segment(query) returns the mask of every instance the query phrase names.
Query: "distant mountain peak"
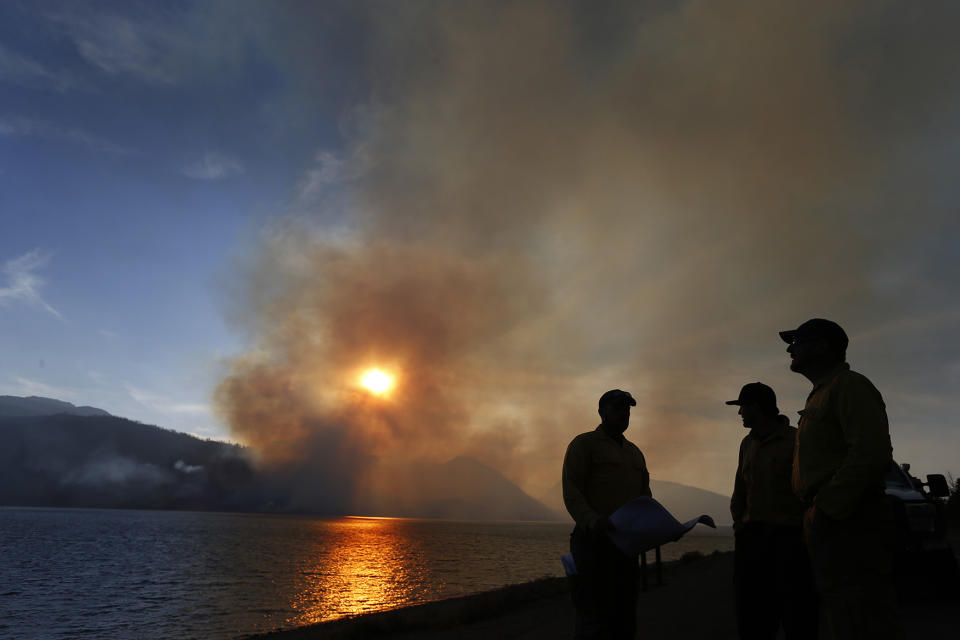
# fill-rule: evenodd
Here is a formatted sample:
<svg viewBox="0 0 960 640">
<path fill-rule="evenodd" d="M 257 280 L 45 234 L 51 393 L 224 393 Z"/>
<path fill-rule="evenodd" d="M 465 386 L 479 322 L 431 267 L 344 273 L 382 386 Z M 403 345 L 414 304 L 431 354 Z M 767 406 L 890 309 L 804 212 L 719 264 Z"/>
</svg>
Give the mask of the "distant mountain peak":
<svg viewBox="0 0 960 640">
<path fill-rule="evenodd" d="M 478 520 L 554 520 L 555 516 L 550 509 L 525 492 L 496 469 L 472 457 L 461 455 L 442 463 L 423 461 L 416 462 L 388 461 L 386 466 L 377 463 L 354 508 L 360 513 L 375 515 Z"/>
<path fill-rule="evenodd" d="M 107 411 L 91 406 L 78 406 L 68 402 L 51 398 L 38 396 L 25 396 L 27 397 L 3 395 L 0 399 L 0 416 L 19 417 L 39 416 L 63 414 L 86 416 L 111 416 Z"/>
<path fill-rule="evenodd" d="M 730 497 L 719 493 L 671 481 L 651 479 L 651 488 L 653 497 L 671 512 L 677 519 L 684 521 L 705 514 L 711 515 L 718 525 L 727 525 L 732 522 L 729 509 Z M 562 496 L 562 484 L 559 482 L 537 498 L 551 509 L 567 518 Z"/>
<path fill-rule="evenodd" d="M 453 467 L 461 467 L 465 468 L 470 467 L 494 472 L 499 474 L 500 472 L 495 469 L 472 457 L 464 455 L 458 455 L 443 464 L 446 466 Z"/>
</svg>

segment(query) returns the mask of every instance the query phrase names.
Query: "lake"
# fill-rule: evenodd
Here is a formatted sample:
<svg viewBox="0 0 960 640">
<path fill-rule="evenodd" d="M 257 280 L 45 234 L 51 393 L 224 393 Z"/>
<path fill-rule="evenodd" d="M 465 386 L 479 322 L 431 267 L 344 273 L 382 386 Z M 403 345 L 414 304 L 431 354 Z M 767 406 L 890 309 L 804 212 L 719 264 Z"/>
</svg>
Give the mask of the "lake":
<svg viewBox="0 0 960 640">
<path fill-rule="evenodd" d="M 559 557 L 567 552 L 571 524 L 527 522 L 462 522 L 383 518 L 323 518 L 273 515 L 124 510 L 0 508 L 0 638 L 228 638 L 349 616 L 475 592 L 549 576 L 563 576 Z M 729 528 L 706 536 L 699 525 L 690 536 L 663 547 L 663 560 L 674 559 L 689 551 L 732 550 L 733 540 Z"/>
</svg>

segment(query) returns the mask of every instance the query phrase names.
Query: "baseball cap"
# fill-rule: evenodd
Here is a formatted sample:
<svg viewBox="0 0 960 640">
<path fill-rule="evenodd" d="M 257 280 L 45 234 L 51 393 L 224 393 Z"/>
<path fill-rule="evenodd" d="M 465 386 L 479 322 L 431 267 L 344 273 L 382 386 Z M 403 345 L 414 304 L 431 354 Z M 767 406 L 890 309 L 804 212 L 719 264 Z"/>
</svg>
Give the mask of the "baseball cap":
<svg viewBox="0 0 960 640">
<path fill-rule="evenodd" d="M 614 389 L 606 392 L 599 398 L 598 408 L 602 408 L 605 404 L 618 403 L 623 402 L 635 407 L 637 403 L 630 393 L 619 389 Z"/>
<path fill-rule="evenodd" d="M 797 329 L 778 332 L 780 336 L 788 345 L 798 339 L 802 340 L 815 339 L 823 339 L 842 352 L 846 351 L 849 340 L 843 329 L 836 323 L 826 319 L 814 318 L 803 323 Z"/>
<path fill-rule="evenodd" d="M 775 410 L 779 413 L 777 406 L 777 402 L 775 393 L 772 388 L 760 382 L 752 382 L 743 386 L 737 399 L 728 401 L 724 404 L 740 406 L 755 404 Z"/>
</svg>

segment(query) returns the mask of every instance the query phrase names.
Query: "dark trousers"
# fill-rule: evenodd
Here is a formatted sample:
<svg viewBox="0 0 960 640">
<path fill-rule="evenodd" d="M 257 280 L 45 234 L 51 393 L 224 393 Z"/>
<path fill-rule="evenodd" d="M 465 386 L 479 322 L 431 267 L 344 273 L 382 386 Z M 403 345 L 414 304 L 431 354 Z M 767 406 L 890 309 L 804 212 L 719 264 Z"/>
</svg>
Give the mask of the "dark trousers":
<svg viewBox="0 0 960 640">
<path fill-rule="evenodd" d="M 804 520 L 804 533 L 820 598 L 821 612 L 825 619 L 825 626 L 836 640 L 900 640 L 903 636 L 897 606 L 892 574 L 895 533 L 892 513 L 882 492 L 865 499 L 855 514 L 845 520 L 835 520 L 812 506 Z"/>
<path fill-rule="evenodd" d="M 782 625 L 786 640 L 813 640 L 817 638 L 818 623 L 816 590 L 800 526 L 791 527 L 750 523 L 739 528 L 735 535 L 735 589 L 738 629 L 740 640 L 774 640 Z"/>
<path fill-rule="evenodd" d="M 576 611 L 575 639 L 584 640 L 588 639 L 633 640 L 636 632 L 636 606 L 638 594 L 639 567 L 637 557 L 625 556 L 609 539 L 605 534 L 586 530 L 578 526 L 571 535 L 570 546 L 578 574 L 573 578 L 573 599 Z"/>
</svg>

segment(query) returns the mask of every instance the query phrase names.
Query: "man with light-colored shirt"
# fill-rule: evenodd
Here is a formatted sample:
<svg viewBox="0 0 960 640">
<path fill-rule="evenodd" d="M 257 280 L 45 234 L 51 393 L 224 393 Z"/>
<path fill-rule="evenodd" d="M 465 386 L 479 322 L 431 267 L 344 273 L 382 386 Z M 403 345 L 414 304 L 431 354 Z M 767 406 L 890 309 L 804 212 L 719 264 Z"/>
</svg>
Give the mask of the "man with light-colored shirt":
<svg viewBox="0 0 960 640">
<path fill-rule="evenodd" d="M 773 389 L 759 381 L 743 386 L 736 400 L 726 401 L 727 405 L 738 406 L 743 426 L 750 430 L 741 443 L 731 507 L 735 532 L 735 593 L 739 636 L 743 640 L 774 640 L 782 624 L 786 640 L 815 640 L 817 636 L 816 593 L 803 543 L 801 526 L 803 506 L 792 491 L 791 476 L 796 429 L 790 426 L 788 417 L 780 414 Z"/>
<path fill-rule="evenodd" d="M 805 376 L 814 385 L 801 412 L 792 472 L 792 486 L 798 498 L 807 506 L 803 523 L 805 538 L 821 600 L 819 609 L 836 639 L 894 639 L 903 638 L 892 580 L 894 525 L 890 506 L 884 496 L 884 477 L 892 462 L 892 450 L 885 405 L 881 394 L 867 378 L 851 370 L 846 361 L 847 335 L 840 326 L 829 320 L 811 319 L 794 330 L 779 332 L 791 357 L 790 369 Z"/>
<path fill-rule="evenodd" d="M 638 593 L 638 557 L 624 555 L 611 541 L 607 533 L 615 528 L 608 517 L 628 501 L 641 496 L 651 496 L 649 477 L 644 456 L 637 446 L 627 440 L 622 434 L 629 425 L 630 407 L 637 403 L 628 392 L 617 389 L 603 393 L 598 404 L 601 423 L 595 430 L 578 435 L 569 445 L 563 462 L 562 481 L 564 504 L 577 525 L 571 535 L 571 550 L 577 570 L 573 595 L 576 608 L 576 638 L 634 639 L 636 627 L 636 604 Z"/>
</svg>

